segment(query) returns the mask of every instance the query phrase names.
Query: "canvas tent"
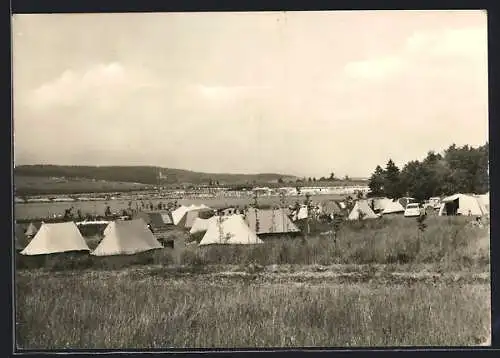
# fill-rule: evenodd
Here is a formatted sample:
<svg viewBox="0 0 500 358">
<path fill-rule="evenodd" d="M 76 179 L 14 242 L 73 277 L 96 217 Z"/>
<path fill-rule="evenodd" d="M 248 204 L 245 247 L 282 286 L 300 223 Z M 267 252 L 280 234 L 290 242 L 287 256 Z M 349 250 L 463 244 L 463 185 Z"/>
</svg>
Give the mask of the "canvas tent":
<svg viewBox="0 0 500 358">
<path fill-rule="evenodd" d="M 482 205 L 483 209 L 485 212 L 485 213 L 489 215 L 490 209 L 490 198 L 489 191 L 488 193 L 480 195 L 477 196 L 477 197 Z"/>
<path fill-rule="evenodd" d="M 205 219 L 198 217 L 194 220 L 193 224 L 190 230 L 190 234 L 194 234 L 198 233 L 205 232 L 207 231 L 211 223 L 216 221 L 219 218 L 216 216 L 212 216 L 211 218 L 207 219 Z"/>
<path fill-rule="evenodd" d="M 213 211 L 210 209 L 203 208 L 201 209 L 195 209 L 187 211 L 181 220 L 179 221 L 178 226 L 180 226 L 186 229 L 190 229 L 192 226 L 196 218 L 200 218 L 207 219 L 213 216 Z"/>
<path fill-rule="evenodd" d="M 364 214 L 363 215 L 363 219 L 371 219 L 378 218 L 378 217 L 373 211 L 370 207 L 367 200 L 358 200 L 355 204 L 348 217 L 348 220 L 359 220 L 360 218 L 360 213 Z"/>
<path fill-rule="evenodd" d="M 142 218 L 146 223 L 148 226 L 149 224 L 152 229 L 159 229 L 163 228 L 167 225 L 164 221 L 163 216 L 158 212 L 140 212 L 137 214 L 137 218 Z"/>
<path fill-rule="evenodd" d="M 406 206 L 410 203 L 412 203 L 416 201 L 416 199 L 409 197 L 403 197 L 396 200 L 404 207 L 402 208 L 406 209 Z"/>
<path fill-rule="evenodd" d="M 189 207 L 183 205 L 172 211 L 172 217 L 174 225 L 177 225 L 179 222 L 184 216 L 187 211 L 189 211 Z"/>
<path fill-rule="evenodd" d="M 323 214 L 331 215 L 342 214 L 343 210 L 338 202 L 333 200 L 329 200 L 331 201 L 324 201 L 321 205 L 321 210 Z"/>
<path fill-rule="evenodd" d="M 297 233 L 301 231 L 297 227 L 286 214 L 286 209 L 257 209 L 257 219 L 256 216 L 255 208 L 249 208 L 246 213 L 245 220 L 251 230 L 259 235 L 264 234 L 276 234 Z M 258 231 L 256 220 L 259 220 Z"/>
<path fill-rule="evenodd" d="M 75 251 L 90 251 L 89 247 L 74 222 L 65 222 L 63 223 L 43 223 L 35 236 L 25 248 L 20 253 L 24 255 L 37 255 Z"/>
<path fill-rule="evenodd" d="M 398 200 L 390 200 L 389 198 L 389 201 L 385 201 L 383 205 L 384 205 L 381 212 L 385 215 L 392 214 L 400 214 L 404 213 L 405 209 Z"/>
<path fill-rule="evenodd" d="M 181 223 L 181 221 L 185 219 L 185 215 L 190 211 L 197 210 L 204 210 L 211 211 L 211 208 L 203 204 L 199 205 L 195 205 L 193 204 L 189 206 L 181 206 L 173 211 L 172 212 L 172 217 L 174 225 L 179 225 L 183 227 L 185 226 L 185 223 Z M 194 217 L 192 220 L 194 221 Z"/>
<path fill-rule="evenodd" d="M 486 209 L 482 204 L 480 199 L 471 195 L 469 195 L 458 193 L 442 199 L 442 203 L 439 212 L 439 216 L 448 215 L 481 216 L 487 214 Z"/>
<path fill-rule="evenodd" d="M 31 222 L 27 228 L 25 232 L 25 235 L 28 237 L 34 237 L 40 228 L 42 224 L 41 222 Z"/>
<path fill-rule="evenodd" d="M 292 212 L 292 215 L 293 221 L 302 220 L 307 218 L 309 214 L 308 207 L 305 205 L 300 205 L 300 206 L 298 209 L 294 208 Z"/>
<path fill-rule="evenodd" d="M 135 220 L 117 221 L 111 222 L 105 230 L 104 233 L 104 237 L 97 247 L 92 253 L 92 255 L 98 256 L 129 255 L 156 249 L 164 248 L 158 241 L 147 227 L 146 223 L 141 219 L 133 219 Z"/>
<path fill-rule="evenodd" d="M 172 225 L 174 224 L 172 214 L 171 212 L 163 212 L 160 214 L 165 225 Z"/>
<path fill-rule="evenodd" d="M 23 250 L 27 245 L 29 241 L 29 240 L 25 235 L 24 229 L 21 225 L 16 223 L 14 229 L 14 237 L 15 249 L 18 251 Z"/>
<path fill-rule="evenodd" d="M 385 208 L 393 203 L 393 200 L 390 199 L 386 197 L 379 197 L 377 198 L 372 198 L 367 200 L 370 207 L 375 212 L 382 212 Z"/>
<path fill-rule="evenodd" d="M 246 245 L 253 244 L 261 244 L 263 242 L 246 224 L 241 215 L 233 215 L 224 217 L 218 215 L 217 220 L 212 222 L 199 244 L 201 246 L 215 244 Z"/>
</svg>

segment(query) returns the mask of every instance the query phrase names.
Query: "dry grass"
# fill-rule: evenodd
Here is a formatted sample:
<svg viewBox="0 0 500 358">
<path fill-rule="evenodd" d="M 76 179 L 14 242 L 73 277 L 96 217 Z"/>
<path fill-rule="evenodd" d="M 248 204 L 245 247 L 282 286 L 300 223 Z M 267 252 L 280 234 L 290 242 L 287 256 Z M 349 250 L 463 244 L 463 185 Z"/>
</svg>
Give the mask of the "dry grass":
<svg viewBox="0 0 500 358">
<path fill-rule="evenodd" d="M 224 285 L 193 278 L 178 279 L 155 276 L 137 276 L 122 272 L 94 272 L 84 276 L 62 273 L 47 277 L 38 272 L 21 274 L 17 283 L 17 345 L 24 348 L 142 348 L 191 347 L 298 347 L 327 346 L 476 345 L 489 333 L 490 307 L 489 303 L 490 291 L 488 285 L 441 285 L 433 286 L 422 284 L 405 285 L 329 284 L 316 285 L 234 282 Z"/>
<path fill-rule="evenodd" d="M 162 249 L 131 256 L 109 257 L 69 254 L 43 257 L 17 257 L 18 275 L 16 284 L 17 343 L 22 348 L 154 348 L 177 347 L 252 347 L 462 345 L 480 344 L 489 335 L 490 319 L 489 250 L 489 229 L 467 226 L 468 218 L 429 218 L 427 231 L 420 236 L 414 219 L 385 219 L 344 224 L 336 243 L 327 237 L 314 236 L 304 241 L 300 238 L 275 240 L 251 247 L 212 247 L 201 249 L 191 245 L 182 250 L 181 266 L 173 266 L 172 250 Z M 172 230 L 169 235 L 186 235 Z M 97 238 L 88 238 L 95 247 Z"/>
<path fill-rule="evenodd" d="M 217 246 L 202 248 L 192 248 L 191 252 L 186 252 L 185 263 L 198 264 L 247 264 L 253 262 L 261 265 L 280 264 L 327 265 L 338 264 L 413 264 L 430 263 L 441 269 L 448 270 L 475 267 L 481 267 L 489 270 L 489 229 L 474 227 L 467 225 L 470 219 L 434 217 L 427 220 L 428 227 L 423 234 L 419 233 L 415 219 L 397 218 L 360 222 L 346 223 L 340 232 L 336 243 L 329 237 L 312 236 L 306 240 L 299 239 L 269 239 L 265 244 L 248 247 Z"/>
</svg>

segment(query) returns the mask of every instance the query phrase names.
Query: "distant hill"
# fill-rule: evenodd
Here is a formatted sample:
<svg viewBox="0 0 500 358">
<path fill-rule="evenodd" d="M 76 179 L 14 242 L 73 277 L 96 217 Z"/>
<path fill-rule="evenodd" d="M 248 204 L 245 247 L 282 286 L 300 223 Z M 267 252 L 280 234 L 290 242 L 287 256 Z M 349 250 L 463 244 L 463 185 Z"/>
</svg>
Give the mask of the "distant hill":
<svg viewBox="0 0 500 358">
<path fill-rule="evenodd" d="M 151 185 L 127 182 L 120 182 L 100 180 L 94 180 L 82 178 L 78 179 L 65 179 L 45 177 L 15 175 L 14 179 L 15 193 L 18 196 L 57 194 L 99 193 L 120 192 L 125 192 L 145 190 L 149 189 Z"/>
<path fill-rule="evenodd" d="M 222 185 L 227 184 L 260 184 L 277 182 L 280 179 L 287 181 L 294 181 L 298 178 L 294 176 L 271 173 L 255 174 L 239 174 L 207 173 L 197 172 L 186 170 L 156 167 L 150 166 L 71 166 L 49 165 L 23 165 L 14 167 L 14 175 L 21 177 L 37 177 L 78 178 L 94 180 L 103 180 L 113 182 L 123 182 L 147 184 L 192 184 L 197 185 L 213 183 L 217 182 Z"/>
</svg>

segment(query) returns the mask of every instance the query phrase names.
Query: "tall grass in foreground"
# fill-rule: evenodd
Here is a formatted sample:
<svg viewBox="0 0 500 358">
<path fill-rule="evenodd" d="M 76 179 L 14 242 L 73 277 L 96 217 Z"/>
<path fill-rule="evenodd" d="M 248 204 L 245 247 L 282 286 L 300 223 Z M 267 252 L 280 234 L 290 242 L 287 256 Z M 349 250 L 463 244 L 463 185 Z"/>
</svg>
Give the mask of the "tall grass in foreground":
<svg viewBox="0 0 500 358">
<path fill-rule="evenodd" d="M 478 343 L 478 338 L 489 335 L 490 317 L 490 291 L 488 285 L 472 285 L 428 286 L 420 284 L 408 286 L 343 285 L 302 286 L 277 284 L 255 285 L 241 282 L 226 286 L 205 283 L 191 279 L 180 281 L 149 277 L 139 280 L 126 275 L 95 273 L 91 278 L 83 280 L 78 274 L 39 278 L 36 274 L 22 275 L 17 282 L 17 345 L 21 348 L 148 348 L 183 347 L 262 347 L 432 345 L 473 345 Z"/>
</svg>

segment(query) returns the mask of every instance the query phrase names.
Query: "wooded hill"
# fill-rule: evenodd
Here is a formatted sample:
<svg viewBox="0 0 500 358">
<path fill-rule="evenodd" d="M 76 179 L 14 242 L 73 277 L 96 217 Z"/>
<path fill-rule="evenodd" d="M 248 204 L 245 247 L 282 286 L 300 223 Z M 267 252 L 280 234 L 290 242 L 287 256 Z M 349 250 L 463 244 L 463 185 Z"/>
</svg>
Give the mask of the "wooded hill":
<svg viewBox="0 0 500 358">
<path fill-rule="evenodd" d="M 272 173 L 254 174 L 243 174 L 205 173 L 186 170 L 156 167 L 150 166 L 71 166 L 49 165 L 23 165 L 14 167 L 14 175 L 26 177 L 52 177 L 79 178 L 111 181 L 118 182 L 127 182 L 147 184 L 192 184 L 196 185 L 209 184 L 248 184 L 269 183 L 281 181 L 291 181 L 295 182 L 296 177 L 289 175 L 276 174 Z M 162 179 L 159 178 L 161 172 Z"/>
</svg>

